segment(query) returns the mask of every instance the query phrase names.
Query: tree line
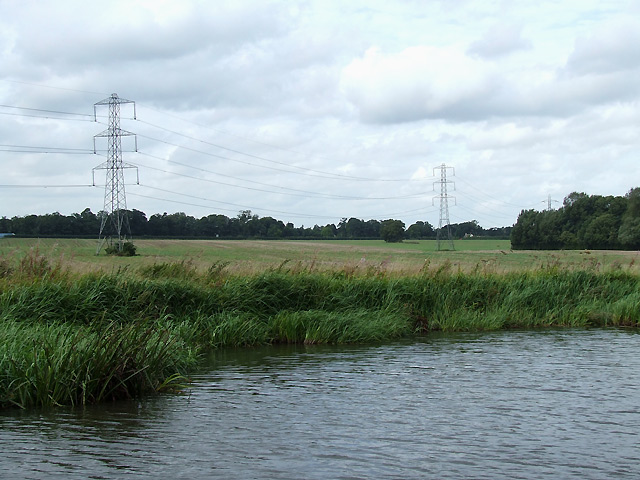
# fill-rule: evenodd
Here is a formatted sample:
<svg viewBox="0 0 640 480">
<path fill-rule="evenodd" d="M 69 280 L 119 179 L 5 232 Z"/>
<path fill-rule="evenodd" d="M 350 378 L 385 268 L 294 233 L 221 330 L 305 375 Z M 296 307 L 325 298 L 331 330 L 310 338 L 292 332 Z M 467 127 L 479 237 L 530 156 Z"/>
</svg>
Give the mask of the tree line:
<svg viewBox="0 0 640 480">
<path fill-rule="evenodd" d="M 640 249 L 640 188 L 633 188 L 624 196 L 604 196 L 573 192 L 565 198 L 561 209 L 544 211 L 522 210 L 511 232 L 512 249 L 627 249 L 631 250 Z"/>
<path fill-rule="evenodd" d="M 243 210 L 233 217 L 217 214 L 196 218 L 181 212 L 171 214 L 165 213 L 151 215 L 148 219 L 144 212 L 134 209 L 126 212 L 133 237 L 180 238 L 212 238 L 235 239 L 259 238 L 272 239 L 383 239 L 389 242 L 435 238 L 436 230 L 428 221 L 418 221 L 406 228 L 404 222 L 392 219 L 380 221 L 376 220 L 363 220 L 355 218 L 343 218 L 338 224 L 316 225 L 312 227 L 295 227 L 293 223 L 286 223 L 271 217 L 260 217 L 249 210 Z M 102 211 L 96 214 L 87 208 L 81 212 L 68 215 L 63 215 L 57 212 L 43 215 L 29 215 L 21 217 L 0 217 L 0 232 L 11 232 L 19 236 L 46 236 L 89 237 L 98 235 L 102 219 L 106 213 Z M 486 236 L 508 238 L 512 227 L 483 229 L 474 219 L 473 221 L 449 225 L 454 238 L 461 238 L 465 236 Z"/>
</svg>

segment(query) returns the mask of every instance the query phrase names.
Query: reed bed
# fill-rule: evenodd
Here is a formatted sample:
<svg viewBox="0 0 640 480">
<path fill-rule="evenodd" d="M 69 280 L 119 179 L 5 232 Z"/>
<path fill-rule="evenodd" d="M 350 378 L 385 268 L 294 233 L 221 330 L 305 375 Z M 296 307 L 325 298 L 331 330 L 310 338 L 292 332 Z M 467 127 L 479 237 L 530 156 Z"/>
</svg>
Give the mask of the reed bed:
<svg viewBox="0 0 640 480">
<path fill-rule="evenodd" d="M 640 284 L 638 275 L 627 271 L 574 270 L 550 266 L 531 271 L 496 274 L 481 268 L 464 274 L 445 265 L 423 268 L 418 275 L 397 277 L 376 269 L 356 276 L 352 270 L 320 272 L 284 265 L 253 275 L 242 276 L 225 274 L 225 264 L 217 263 L 204 271 L 185 261 L 111 273 L 71 274 L 59 263 L 49 264 L 41 259 L 24 260 L 24 265 L 10 268 L 0 260 L 5 272 L 0 282 L 0 407 L 19 407 L 84 404 L 182 388 L 201 355 L 212 348 L 279 343 L 330 343 L 375 342 L 441 330 L 445 331 L 588 326 L 637 326 L 640 319 Z"/>
</svg>

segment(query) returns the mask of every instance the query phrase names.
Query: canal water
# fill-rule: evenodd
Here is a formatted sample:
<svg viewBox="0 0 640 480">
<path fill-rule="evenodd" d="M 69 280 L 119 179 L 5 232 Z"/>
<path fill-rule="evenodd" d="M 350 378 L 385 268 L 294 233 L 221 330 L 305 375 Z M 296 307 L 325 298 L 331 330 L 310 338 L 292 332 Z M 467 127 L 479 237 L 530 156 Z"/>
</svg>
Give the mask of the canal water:
<svg viewBox="0 0 640 480">
<path fill-rule="evenodd" d="M 583 479 L 640 478 L 640 336 L 637 331 L 592 329 L 439 335 L 384 345 L 325 347 L 276 347 L 219 351 L 196 377 L 190 393 L 85 408 L 0 413 L 0 478 L 66 478 L 383 479 Z"/>
</svg>

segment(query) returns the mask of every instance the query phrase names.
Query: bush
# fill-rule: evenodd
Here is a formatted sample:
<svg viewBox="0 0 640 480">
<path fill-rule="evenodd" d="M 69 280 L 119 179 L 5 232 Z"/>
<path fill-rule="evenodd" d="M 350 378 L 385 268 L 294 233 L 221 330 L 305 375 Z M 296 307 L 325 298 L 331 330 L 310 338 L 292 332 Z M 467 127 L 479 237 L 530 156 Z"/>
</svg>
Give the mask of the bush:
<svg viewBox="0 0 640 480">
<path fill-rule="evenodd" d="M 126 256 L 136 256 L 137 247 L 131 242 L 117 242 L 105 248 L 105 252 L 109 255 Z"/>
</svg>

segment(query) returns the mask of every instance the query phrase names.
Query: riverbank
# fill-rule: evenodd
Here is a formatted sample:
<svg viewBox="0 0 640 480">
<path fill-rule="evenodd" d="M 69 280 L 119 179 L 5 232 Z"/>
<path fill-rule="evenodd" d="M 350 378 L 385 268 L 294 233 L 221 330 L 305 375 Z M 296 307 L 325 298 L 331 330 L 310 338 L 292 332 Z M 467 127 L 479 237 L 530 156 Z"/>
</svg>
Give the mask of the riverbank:
<svg viewBox="0 0 640 480">
<path fill-rule="evenodd" d="M 438 330 L 451 331 L 554 327 L 617 326 L 637 327 L 640 319 L 640 284 L 638 275 L 623 271 L 600 272 L 549 267 L 533 271 L 498 274 L 479 269 L 465 274 L 444 266 L 423 269 L 418 275 L 397 277 L 373 270 L 366 274 L 354 275 L 352 271 L 316 272 L 284 267 L 253 275 L 226 275 L 223 265 L 216 264 L 203 273 L 186 263 L 158 264 L 131 271 L 79 275 L 68 272 L 62 265 L 35 258 L 18 268 L 5 270 L 0 286 L 0 405 L 20 407 L 85 404 L 183 388 L 202 354 L 212 348 L 277 343 L 339 343 L 376 342 Z"/>
</svg>

